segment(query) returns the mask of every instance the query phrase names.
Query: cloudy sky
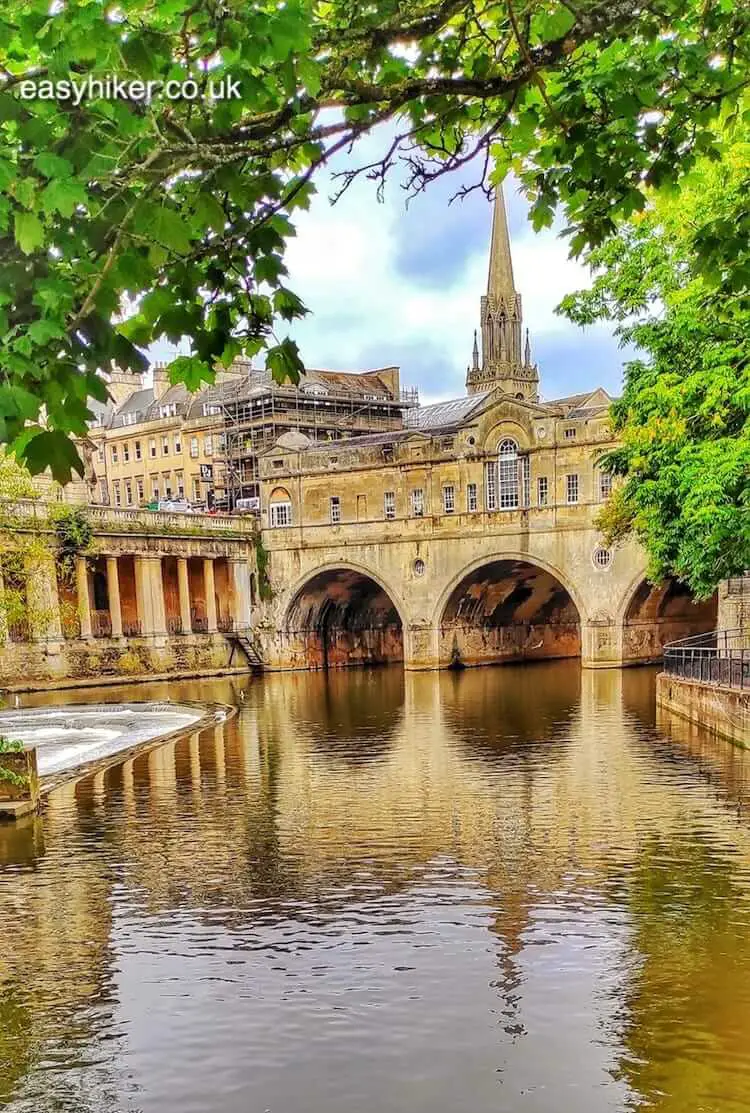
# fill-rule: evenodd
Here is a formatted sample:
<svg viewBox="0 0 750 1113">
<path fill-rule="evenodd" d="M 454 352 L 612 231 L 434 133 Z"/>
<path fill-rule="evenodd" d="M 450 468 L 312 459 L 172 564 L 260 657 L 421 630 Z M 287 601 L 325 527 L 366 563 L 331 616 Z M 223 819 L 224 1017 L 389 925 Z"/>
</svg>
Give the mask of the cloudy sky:
<svg viewBox="0 0 750 1113">
<path fill-rule="evenodd" d="M 480 191 L 448 204 L 461 181 L 448 176 L 408 203 L 397 177 L 387 186 L 382 204 L 377 200 L 375 183 L 358 179 L 335 205 L 329 204 L 330 182 L 322 181 L 309 211 L 295 217 L 298 233 L 288 249 L 289 284 L 307 303 L 312 314 L 293 331 L 307 366 L 343 370 L 365 369 L 394 364 L 401 367 L 402 385 L 418 386 L 423 402 L 464 394 L 464 381 L 475 329 L 479 326 L 479 296 L 485 291 L 491 222 L 491 205 Z M 530 328 L 533 354 L 541 369 L 543 397 L 552 398 L 602 385 L 612 393 L 620 389 L 623 354 L 608 328 L 577 328 L 553 312 L 563 294 L 588 284 L 588 271 L 567 258 L 567 245 L 552 229 L 536 235 L 527 221 L 527 205 L 512 181 L 505 186 L 517 289 L 522 293 L 525 323 Z M 352 156 L 360 163 L 370 161 L 371 143 Z"/>
<path fill-rule="evenodd" d="M 479 296 L 485 291 L 491 223 L 491 205 L 480 191 L 448 204 L 463 179 L 450 176 L 437 181 L 423 194 L 408 202 L 396 172 L 387 186 L 382 204 L 377 200 L 376 185 L 362 177 L 332 206 L 328 198 L 335 188 L 329 176 L 318 181 L 318 192 L 308 212 L 295 214 L 297 235 L 288 248 L 289 284 L 311 309 L 310 316 L 290 330 L 308 367 L 341 370 L 360 370 L 392 365 L 400 366 L 402 386 L 417 386 L 423 403 L 461 395 L 475 328 L 479 327 Z M 524 320 L 531 333 L 533 356 L 540 366 L 543 398 L 554 398 L 602 385 L 613 394 L 620 390 L 623 355 L 607 327 L 578 328 L 555 314 L 554 309 L 564 294 L 588 284 L 588 271 L 567 258 L 567 245 L 552 229 L 535 235 L 527 220 L 527 205 L 512 181 L 505 186 L 516 283 L 523 299 Z M 369 162 L 388 138 L 384 133 L 361 144 L 333 169 Z M 463 181 L 475 182 L 477 173 L 464 175 Z"/>
</svg>

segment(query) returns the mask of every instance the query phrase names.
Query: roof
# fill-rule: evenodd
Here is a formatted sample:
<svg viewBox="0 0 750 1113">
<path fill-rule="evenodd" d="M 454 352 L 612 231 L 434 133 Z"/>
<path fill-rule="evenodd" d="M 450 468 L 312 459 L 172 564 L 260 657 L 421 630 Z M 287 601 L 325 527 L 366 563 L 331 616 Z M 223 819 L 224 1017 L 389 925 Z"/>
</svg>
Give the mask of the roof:
<svg viewBox="0 0 750 1113">
<path fill-rule="evenodd" d="M 131 414 L 137 414 L 145 416 L 150 407 L 153 403 L 154 397 L 154 393 L 152 388 L 147 388 L 134 391 L 117 410 L 112 421 L 112 427 L 118 427 L 124 424 L 124 417 Z"/>
<path fill-rule="evenodd" d="M 458 425 L 483 405 L 494 391 L 486 391 L 464 397 L 420 407 L 406 413 L 405 420 L 407 425 L 423 430 L 429 430 Z"/>
<path fill-rule="evenodd" d="M 603 388 L 599 387 L 591 391 L 568 396 L 562 398 L 545 401 L 543 405 L 565 409 L 568 418 L 578 418 L 585 417 L 609 407 L 613 399 Z"/>
</svg>

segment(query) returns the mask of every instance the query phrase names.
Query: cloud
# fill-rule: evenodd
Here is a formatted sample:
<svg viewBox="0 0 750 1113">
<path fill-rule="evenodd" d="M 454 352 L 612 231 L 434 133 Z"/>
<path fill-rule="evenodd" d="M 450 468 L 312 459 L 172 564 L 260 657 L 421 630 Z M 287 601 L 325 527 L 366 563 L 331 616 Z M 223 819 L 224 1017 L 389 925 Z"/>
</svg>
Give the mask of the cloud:
<svg viewBox="0 0 750 1113">
<path fill-rule="evenodd" d="M 334 206 L 328 198 L 341 182 L 324 176 L 308 211 L 294 215 L 297 235 L 287 246 L 288 284 L 304 299 L 312 315 L 288 328 L 309 367 L 355 370 L 394 364 L 401 366 L 402 385 L 417 386 L 424 400 L 462 395 L 466 368 L 470 359 L 474 328 L 479 328 L 479 299 L 485 289 L 491 224 L 491 205 L 478 189 L 463 200 L 449 201 L 463 182 L 454 176 L 440 179 L 407 204 L 397 171 L 387 182 L 382 202 L 378 200 L 376 184 L 363 177 L 355 181 Z M 506 188 L 516 285 L 522 295 L 525 323 L 530 329 L 534 357 L 540 364 L 543 397 L 553 397 L 603 386 L 614 392 L 620 388 L 623 354 L 606 326 L 582 329 L 555 314 L 555 307 L 566 293 L 589 284 L 588 270 L 567 257 L 567 242 L 559 236 L 560 226 L 535 234 L 527 220 L 526 204 L 512 182 Z M 360 143 L 345 165 L 360 165 L 374 159 L 388 140 L 385 130 Z"/>
</svg>

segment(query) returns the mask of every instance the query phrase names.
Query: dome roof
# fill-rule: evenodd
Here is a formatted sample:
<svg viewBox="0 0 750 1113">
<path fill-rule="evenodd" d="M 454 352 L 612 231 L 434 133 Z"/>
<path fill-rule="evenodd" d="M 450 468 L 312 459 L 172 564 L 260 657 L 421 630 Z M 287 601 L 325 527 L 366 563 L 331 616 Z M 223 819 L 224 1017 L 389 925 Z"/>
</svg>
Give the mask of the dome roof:
<svg viewBox="0 0 750 1113">
<path fill-rule="evenodd" d="M 296 430 L 290 430 L 280 435 L 275 443 L 276 447 L 289 450 L 300 451 L 305 449 L 312 443 L 309 437 Z"/>
</svg>

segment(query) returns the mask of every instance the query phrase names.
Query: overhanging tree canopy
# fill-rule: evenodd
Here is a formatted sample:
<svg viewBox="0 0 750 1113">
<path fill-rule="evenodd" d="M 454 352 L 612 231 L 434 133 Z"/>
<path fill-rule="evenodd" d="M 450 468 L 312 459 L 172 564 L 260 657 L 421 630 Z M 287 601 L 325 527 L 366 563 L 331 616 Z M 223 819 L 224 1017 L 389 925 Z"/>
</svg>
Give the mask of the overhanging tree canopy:
<svg viewBox="0 0 750 1113">
<path fill-rule="evenodd" d="M 555 204 L 562 203 L 571 228 L 573 251 L 605 240 L 620 219 L 643 207 L 644 189 L 677 179 L 697 156 L 719 154 L 716 119 L 736 111 L 748 74 L 748 12 L 730 0 L 652 0 L 418 0 L 206 0 L 59 0 L 6 0 L 0 19 L 0 443 L 9 441 L 33 472 L 51 464 L 57 479 L 66 480 L 78 458 L 69 436 L 85 433 L 87 398 L 105 396 L 99 369 L 111 363 L 142 368 L 144 347 L 160 338 L 190 337 L 194 353 L 172 363 L 172 378 L 194 388 L 240 351 L 253 355 L 265 348 L 267 365 L 277 377 L 297 376 L 301 363 L 292 339 L 277 335 L 276 323 L 297 319 L 306 309 L 285 283 L 284 247 L 295 209 L 308 206 L 317 170 L 381 122 L 392 120 L 398 136 L 379 164 L 361 170 L 381 179 L 398 157 L 406 161 L 409 189 L 420 190 L 438 175 L 478 157 L 478 180 L 499 179 L 512 167 L 530 193 L 535 226 L 551 222 Z M 146 82 L 195 81 L 181 100 L 157 94 L 150 100 L 68 95 L 55 82 L 109 77 Z M 241 95 L 212 100 L 206 95 L 230 77 Z"/>
<path fill-rule="evenodd" d="M 642 355 L 626 365 L 624 395 L 613 405 L 614 429 L 622 444 L 605 459 L 605 465 L 624 478 L 600 519 L 611 540 L 633 531 L 648 551 L 653 579 L 676 574 L 700 597 L 711 595 L 720 579 L 741 574 L 750 567 L 750 232 L 750 123 L 736 130 L 721 163 L 699 162 L 678 195 L 654 199 L 644 212 L 588 257 L 598 273 L 591 289 L 566 298 L 562 304 L 571 319 L 583 325 L 596 320 L 614 321 L 623 340 L 637 344 Z M 704 244 L 717 245 L 714 267 L 705 265 Z"/>
</svg>

